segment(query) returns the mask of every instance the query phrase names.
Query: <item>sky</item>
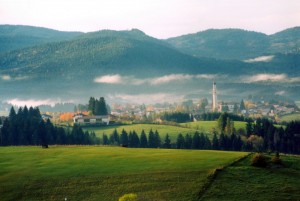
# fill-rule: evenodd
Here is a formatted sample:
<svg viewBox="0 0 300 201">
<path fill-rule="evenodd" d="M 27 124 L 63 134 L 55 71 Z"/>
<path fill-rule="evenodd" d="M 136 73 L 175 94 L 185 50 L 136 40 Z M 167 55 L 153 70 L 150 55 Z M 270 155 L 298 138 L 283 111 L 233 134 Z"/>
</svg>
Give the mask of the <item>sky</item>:
<svg viewBox="0 0 300 201">
<path fill-rule="evenodd" d="M 203 31 L 212 28 L 220 29 L 223 28 L 238 28 L 272 34 L 282 30 L 300 25 L 300 0 L 0 0 L 0 24 L 29 25 L 50 28 L 63 31 L 80 31 L 85 32 L 96 31 L 105 29 L 120 30 L 129 30 L 133 28 L 139 29 L 151 36 L 162 39 Z"/>
</svg>

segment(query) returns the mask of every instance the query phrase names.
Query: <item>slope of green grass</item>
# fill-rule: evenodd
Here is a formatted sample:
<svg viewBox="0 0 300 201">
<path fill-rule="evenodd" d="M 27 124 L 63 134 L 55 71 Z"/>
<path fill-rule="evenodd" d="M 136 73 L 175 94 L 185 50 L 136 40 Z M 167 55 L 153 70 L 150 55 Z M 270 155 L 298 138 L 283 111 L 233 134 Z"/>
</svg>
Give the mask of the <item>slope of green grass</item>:
<svg viewBox="0 0 300 201">
<path fill-rule="evenodd" d="M 185 127 L 200 130 L 201 132 L 208 133 L 212 133 L 210 132 L 214 129 L 217 129 L 217 121 L 199 121 L 195 122 L 183 123 L 181 125 Z M 246 125 L 246 122 L 236 121 L 234 121 L 234 128 L 235 126 L 236 130 L 241 129 L 245 129 Z"/>
<path fill-rule="evenodd" d="M 128 133 L 131 131 L 135 130 L 139 136 L 140 136 L 142 129 L 143 131 L 143 128 L 147 135 L 148 134 L 151 128 L 154 132 L 156 129 L 159 133 L 162 140 L 164 140 L 164 139 L 167 133 L 170 137 L 172 142 L 176 142 L 177 137 L 179 133 L 183 134 L 184 135 L 189 134 L 193 135 L 196 131 L 205 133 L 206 134 L 211 138 L 212 138 L 212 130 L 217 128 L 217 122 L 215 121 L 199 121 L 195 122 L 192 122 L 179 124 L 180 126 L 163 125 L 153 124 L 136 124 L 116 126 L 100 127 L 93 127 L 83 128 L 86 130 L 90 131 L 94 131 L 98 137 L 102 138 L 102 134 L 106 134 L 108 135 L 112 133 L 113 133 L 114 129 L 117 129 L 118 133 L 120 134 L 123 129 Z M 243 122 L 236 121 L 235 120 L 234 125 L 237 131 L 239 128 L 245 129 L 246 123 L 247 122 Z"/>
<path fill-rule="evenodd" d="M 300 156 L 281 156 L 282 159 L 285 166 L 278 168 L 258 168 L 250 165 L 250 157 L 232 166 L 226 168 L 220 173 L 218 175 L 207 192 L 203 196 L 202 200 L 206 201 L 215 200 L 242 200 L 246 201 L 261 200 L 271 201 L 294 200 L 300 200 L 300 189 L 299 185 L 300 177 Z"/>
<path fill-rule="evenodd" d="M 159 133 L 161 138 L 163 141 L 167 133 L 170 137 L 172 142 L 176 142 L 177 137 L 179 133 L 183 134 L 184 135 L 188 133 L 193 135 L 196 131 L 195 129 L 191 128 L 186 128 L 175 126 L 166 125 L 150 124 L 134 124 L 130 125 L 113 126 L 103 127 L 94 127 L 86 128 L 86 130 L 93 131 L 95 132 L 98 137 L 102 138 L 102 134 L 104 133 L 108 135 L 112 133 L 116 128 L 119 134 L 120 134 L 123 129 L 128 133 L 131 131 L 135 130 L 140 137 L 140 135 L 142 130 L 144 130 L 147 135 L 151 129 L 152 129 L 154 133 L 156 129 Z"/>
<path fill-rule="evenodd" d="M 296 121 L 300 121 L 300 114 L 288 114 L 290 115 L 285 115 L 280 118 L 282 122 L 283 121 L 287 122 Z"/>
<path fill-rule="evenodd" d="M 60 146 L 47 149 L 42 149 L 39 147 L 0 147 L 0 193 L 2 201 L 11 200 L 63 200 L 66 198 L 69 200 L 106 200 L 104 201 L 116 200 L 122 195 L 130 193 L 136 193 L 141 200 L 176 200 L 180 201 L 189 200 L 196 200 L 197 194 L 206 180 L 207 176 L 211 170 L 230 163 L 246 154 L 242 152 L 230 152 L 187 150 L 145 149 L 133 149 L 112 147 L 72 146 Z"/>
</svg>

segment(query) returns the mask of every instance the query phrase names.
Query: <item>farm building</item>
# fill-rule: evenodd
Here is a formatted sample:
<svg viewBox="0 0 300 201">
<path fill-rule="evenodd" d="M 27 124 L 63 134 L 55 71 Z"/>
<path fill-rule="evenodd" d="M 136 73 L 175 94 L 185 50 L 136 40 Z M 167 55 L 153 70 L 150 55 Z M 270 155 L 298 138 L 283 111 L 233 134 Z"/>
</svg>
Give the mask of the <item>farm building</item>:
<svg viewBox="0 0 300 201">
<path fill-rule="evenodd" d="M 109 115 L 90 116 L 89 116 L 82 114 L 77 114 L 73 117 L 73 121 L 75 124 L 84 125 L 98 125 L 96 124 L 103 125 L 109 125 L 110 117 Z"/>
</svg>

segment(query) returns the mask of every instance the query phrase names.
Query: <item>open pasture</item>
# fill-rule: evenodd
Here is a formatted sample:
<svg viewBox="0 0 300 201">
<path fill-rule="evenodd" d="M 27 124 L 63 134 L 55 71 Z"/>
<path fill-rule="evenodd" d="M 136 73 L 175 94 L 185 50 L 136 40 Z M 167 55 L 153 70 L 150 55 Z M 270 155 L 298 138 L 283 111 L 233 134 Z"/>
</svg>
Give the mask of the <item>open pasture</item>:
<svg viewBox="0 0 300 201">
<path fill-rule="evenodd" d="M 175 200 L 181 201 L 196 200 L 199 189 L 201 189 L 209 173 L 214 169 L 227 164 L 247 154 L 243 152 L 226 152 L 216 151 L 182 150 L 156 149 L 133 149 L 116 147 L 86 146 L 55 146 L 48 149 L 43 149 L 39 147 L 0 147 L 0 190 L 1 200 L 65 200 L 94 200 L 115 201 L 124 194 L 133 193 L 137 194 L 141 200 L 166 200 L 170 201 Z"/>
<path fill-rule="evenodd" d="M 129 125 L 122 125 L 103 127 L 95 127 L 83 128 L 89 131 L 94 131 L 98 137 L 102 138 L 103 133 L 108 135 L 112 134 L 115 129 L 117 129 L 117 130 L 120 135 L 123 129 L 128 133 L 131 131 L 136 131 L 139 137 L 143 129 L 148 137 L 149 131 L 152 129 L 154 133 L 157 130 L 159 133 L 162 141 L 164 140 L 166 135 L 169 134 L 170 137 L 172 142 L 176 142 L 177 137 L 179 133 L 184 134 L 182 135 L 191 134 L 193 135 L 196 131 L 195 129 L 191 128 L 185 128 L 177 126 L 166 125 L 150 124 L 133 124 Z"/>
</svg>

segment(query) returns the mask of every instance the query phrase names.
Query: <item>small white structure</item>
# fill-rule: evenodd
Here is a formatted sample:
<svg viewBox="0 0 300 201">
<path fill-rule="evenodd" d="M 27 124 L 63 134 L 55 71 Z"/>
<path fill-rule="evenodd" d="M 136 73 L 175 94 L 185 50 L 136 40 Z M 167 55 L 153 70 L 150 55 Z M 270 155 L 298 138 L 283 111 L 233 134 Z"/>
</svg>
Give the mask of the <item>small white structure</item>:
<svg viewBox="0 0 300 201">
<path fill-rule="evenodd" d="M 212 93 L 213 97 L 211 98 L 213 98 L 212 103 L 212 110 L 213 112 L 218 110 L 217 94 L 216 86 L 216 82 L 214 80 L 213 85 L 213 92 Z"/>
<path fill-rule="evenodd" d="M 110 116 L 108 115 L 103 115 L 91 116 L 87 116 L 82 114 L 78 114 L 73 117 L 73 120 L 75 124 L 84 125 L 94 125 L 98 124 L 103 125 L 109 125 L 110 120 Z"/>
</svg>

